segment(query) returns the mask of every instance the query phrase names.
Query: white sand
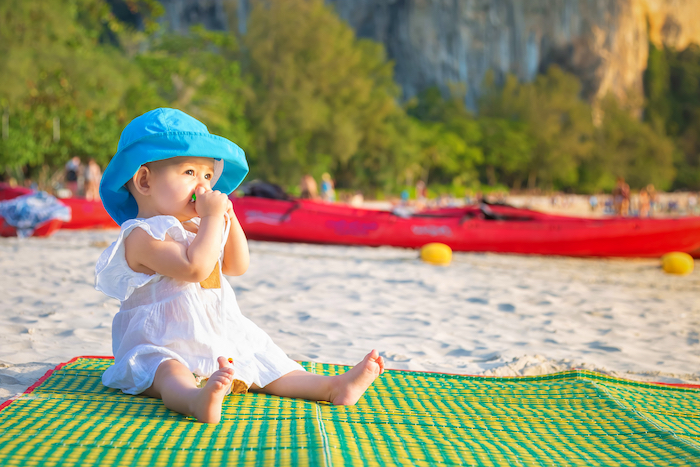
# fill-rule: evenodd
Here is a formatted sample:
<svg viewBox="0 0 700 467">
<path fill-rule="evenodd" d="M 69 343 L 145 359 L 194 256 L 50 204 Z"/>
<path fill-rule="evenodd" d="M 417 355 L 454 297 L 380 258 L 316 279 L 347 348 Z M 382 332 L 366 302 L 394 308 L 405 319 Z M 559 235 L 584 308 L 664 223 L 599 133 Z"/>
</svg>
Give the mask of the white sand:
<svg viewBox="0 0 700 467">
<path fill-rule="evenodd" d="M 598 260 L 482 254 L 456 254 L 450 267 L 435 267 L 421 262 L 416 251 L 391 248 L 369 248 L 251 242 L 251 269 L 242 277 L 229 279 L 237 294 L 241 309 L 295 359 L 354 365 L 373 347 L 386 356 L 388 368 L 494 375 L 536 375 L 573 368 L 593 369 L 628 378 L 672 382 L 700 382 L 700 271 L 684 277 L 665 275 L 655 260 Z M 94 265 L 99 254 L 117 235 L 112 231 L 60 231 L 48 239 L 0 239 L 0 402 L 23 391 L 49 369 L 78 355 L 111 355 L 111 321 L 120 304 L 93 289 Z"/>
</svg>

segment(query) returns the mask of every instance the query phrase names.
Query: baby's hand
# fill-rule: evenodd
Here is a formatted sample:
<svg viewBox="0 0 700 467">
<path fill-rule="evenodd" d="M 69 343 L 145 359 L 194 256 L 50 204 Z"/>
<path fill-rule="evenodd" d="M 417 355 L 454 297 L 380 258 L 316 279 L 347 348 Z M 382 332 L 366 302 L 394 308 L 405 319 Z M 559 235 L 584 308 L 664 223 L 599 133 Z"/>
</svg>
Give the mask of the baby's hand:
<svg viewBox="0 0 700 467">
<path fill-rule="evenodd" d="M 198 187 L 195 191 L 196 196 L 195 205 L 195 209 L 199 217 L 201 218 L 209 216 L 222 216 L 227 212 L 230 202 L 227 195 L 218 191 L 208 191 L 202 187 Z"/>
</svg>

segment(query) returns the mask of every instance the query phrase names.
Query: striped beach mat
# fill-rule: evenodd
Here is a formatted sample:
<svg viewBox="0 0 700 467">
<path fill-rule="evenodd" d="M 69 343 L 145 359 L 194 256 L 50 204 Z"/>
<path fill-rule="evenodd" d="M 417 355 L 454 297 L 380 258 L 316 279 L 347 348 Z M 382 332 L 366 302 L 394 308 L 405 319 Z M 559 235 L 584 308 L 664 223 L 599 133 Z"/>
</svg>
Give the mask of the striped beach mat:
<svg viewBox="0 0 700 467">
<path fill-rule="evenodd" d="M 160 400 L 122 394 L 101 384 L 101 374 L 113 361 L 105 358 L 80 357 L 58 366 L 19 397 L 0 406 L 0 466 L 131 465 L 148 466 L 251 465 L 310 465 L 335 466 L 384 465 L 654 465 L 700 465 L 700 388 L 640 383 L 583 371 L 571 371 L 543 376 L 508 378 L 462 376 L 422 372 L 386 371 L 355 406 L 348 407 L 256 394 L 226 397 L 220 425 L 205 425 L 166 409 Z M 327 376 L 344 372 L 348 367 L 304 362 L 306 370 Z"/>
</svg>

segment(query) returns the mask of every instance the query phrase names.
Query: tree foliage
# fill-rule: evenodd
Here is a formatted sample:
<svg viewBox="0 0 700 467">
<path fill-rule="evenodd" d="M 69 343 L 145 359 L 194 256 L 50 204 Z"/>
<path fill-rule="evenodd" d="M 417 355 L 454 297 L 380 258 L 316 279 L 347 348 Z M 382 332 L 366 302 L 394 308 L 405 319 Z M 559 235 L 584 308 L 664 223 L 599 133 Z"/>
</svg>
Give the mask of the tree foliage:
<svg viewBox="0 0 700 467">
<path fill-rule="evenodd" d="M 138 115 L 157 107 L 169 107 L 179 109 L 206 123 L 210 132 L 231 139 L 244 148 L 248 146 L 248 130 L 245 113 L 246 88 L 237 59 L 238 53 L 238 43 L 233 35 L 208 31 L 196 26 L 188 36 L 161 35 L 152 41 L 148 50 L 134 57 L 134 61 L 143 75 L 142 85 L 132 89 L 126 99 L 129 106 Z"/>
<path fill-rule="evenodd" d="M 309 172 L 317 176 L 326 171 L 337 173 L 341 181 L 364 184 L 383 184 L 387 179 L 386 168 L 391 168 L 401 161 L 387 158 L 398 138 L 391 124 L 400 112 L 397 102 L 398 88 L 393 80 L 392 66 L 386 59 L 380 44 L 355 38 L 353 30 L 320 0 L 271 0 L 256 1 L 248 20 L 247 33 L 243 38 L 244 50 L 242 61 L 252 87 L 246 113 L 251 125 L 252 144 L 250 155 L 257 174 L 273 181 L 286 184 L 295 183 L 304 173 Z"/>
<path fill-rule="evenodd" d="M 36 168 L 45 163 L 57 164 L 64 162 L 72 155 L 95 155 L 104 161 L 107 157 L 106 148 L 114 145 L 122 94 L 134 83 L 134 68 L 118 49 L 100 43 L 100 37 L 110 26 L 112 19 L 109 7 L 100 0 L 53 0 L 49 6 L 46 1 L 28 0 L 21 2 L 4 2 L 0 7 L 0 72 L 4 84 L 0 92 L 0 106 L 3 110 L 6 125 L 0 144 L 0 163 L 7 168 Z"/>
<path fill-rule="evenodd" d="M 481 148 L 484 153 L 484 171 L 488 184 L 494 186 L 499 182 L 512 186 L 516 190 L 520 189 L 529 172 L 531 157 L 534 145 L 533 136 L 527 131 L 527 127 L 523 122 L 504 118 L 483 117 L 479 120 L 482 134 Z"/>
<path fill-rule="evenodd" d="M 661 187 L 700 188 L 700 48 L 692 46 L 682 52 L 651 48 L 645 79 L 645 110 L 642 122 L 610 97 L 593 107 L 581 98 L 578 78 L 555 67 L 526 84 L 509 75 L 498 83 L 493 74 L 486 74 L 478 113 L 469 112 L 464 105 L 464 90 L 453 86 L 449 96 L 430 88 L 409 102 L 401 103 L 391 64 L 381 44 L 358 38 L 323 0 L 253 0 L 245 34 L 207 31 L 197 26 L 185 35 L 172 35 L 158 29 L 156 19 L 164 10 L 156 0 L 27 0 L 0 4 L 0 114 L 2 118 L 0 158 L 5 174 L 23 173 L 33 178 L 39 170 L 59 170 L 70 156 L 93 157 L 104 166 L 114 152 L 121 130 L 130 119 L 154 108 L 164 106 L 179 108 L 204 122 L 212 132 L 234 140 L 247 152 L 252 176 L 295 187 L 303 174 L 333 173 L 338 187 L 397 191 L 420 180 L 457 189 L 483 185 L 590 191 L 611 190 L 616 176 L 625 176 L 634 189 L 651 182 Z"/>
<path fill-rule="evenodd" d="M 600 102 L 603 119 L 596 132 L 596 144 L 593 148 L 592 157 L 580 168 L 583 174 L 582 187 L 590 191 L 608 190 L 613 188 L 616 176 L 623 176 L 632 187 L 643 187 L 650 183 L 662 189 L 668 189 L 675 174 L 673 162 L 675 148 L 672 141 L 661 133 L 655 132 L 651 125 L 632 116 L 629 111 L 621 107 L 616 99 L 610 96 Z"/>
<path fill-rule="evenodd" d="M 645 74 L 645 92 L 647 99 L 645 118 L 654 128 L 665 133 L 675 140 L 678 150 L 675 160 L 677 175 L 673 185 L 677 188 L 700 189 L 700 128 L 700 47 L 694 44 L 681 51 L 655 48 L 653 43 L 650 47 L 649 65 Z"/>
<path fill-rule="evenodd" d="M 417 162 L 419 169 L 415 169 L 412 174 L 426 182 L 433 182 L 460 186 L 478 179 L 477 168 L 484 160 L 482 149 L 479 144 L 482 137 L 480 124 L 465 107 L 462 93 L 453 89 L 453 95 L 445 100 L 436 88 L 431 88 L 422 93 L 417 100 L 408 106 L 408 114 L 418 120 L 414 128 L 415 140 L 419 149 Z"/>
<path fill-rule="evenodd" d="M 528 188 L 534 188 L 539 184 L 548 188 L 573 188 L 578 182 L 578 167 L 589 155 L 593 129 L 590 106 L 580 98 L 580 82 L 573 76 L 552 65 L 546 74 L 538 75 L 533 82 L 521 83 L 511 74 L 507 77 L 503 86 L 496 86 L 491 76 L 487 76 L 485 83 L 485 92 L 480 104 L 480 113 L 487 118 L 506 119 L 520 123 L 527 128 L 527 138 L 515 133 L 508 136 L 512 143 L 520 145 L 520 150 L 531 150 L 526 164 Z M 514 154 L 514 157 L 522 162 L 522 158 Z"/>
</svg>

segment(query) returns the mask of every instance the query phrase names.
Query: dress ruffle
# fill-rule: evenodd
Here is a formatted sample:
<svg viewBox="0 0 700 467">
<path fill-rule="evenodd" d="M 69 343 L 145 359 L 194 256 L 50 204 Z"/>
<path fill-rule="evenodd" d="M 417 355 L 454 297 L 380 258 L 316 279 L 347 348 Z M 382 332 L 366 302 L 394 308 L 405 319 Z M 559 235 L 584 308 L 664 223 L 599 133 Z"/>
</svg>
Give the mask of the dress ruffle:
<svg viewBox="0 0 700 467">
<path fill-rule="evenodd" d="M 150 275 L 136 272 L 130 269 L 126 261 L 124 241 L 135 228 L 141 228 L 154 238 L 164 241 L 167 235 L 177 242 L 187 242 L 188 233 L 177 219 L 171 216 L 158 216 L 148 219 L 131 219 L 122 225 L 118 239 L 100 255 L 96 267 L 96 278 L 95 285 L 96 289 L 108 295 L 121 301 L 128 299 L 135 289 L 161 277 L 159 274 Z"/>
</svg>

